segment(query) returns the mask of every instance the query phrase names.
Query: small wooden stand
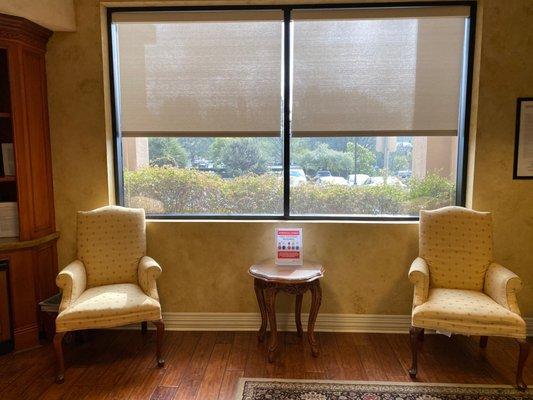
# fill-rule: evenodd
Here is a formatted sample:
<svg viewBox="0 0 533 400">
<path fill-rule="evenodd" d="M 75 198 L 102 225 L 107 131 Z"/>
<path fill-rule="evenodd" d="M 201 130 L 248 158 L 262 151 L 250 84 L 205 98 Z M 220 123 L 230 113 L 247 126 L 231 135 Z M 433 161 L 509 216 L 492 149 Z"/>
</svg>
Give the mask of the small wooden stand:
<svg viewBox="0 0 533 400">
<path fill-rule="evenodd" d="M 295 320 L 298 336 L 302 337 L 303 333 L 301 321 L 301 310 L 303 295 L 308 289 L 312 295 L 312 300 L 307 330 L 308 337 L 313 356 L 318 356 L 319 350 L 318 344 L 314 335 L 314 328 L 321 302 L 322 292 L 319 279 L 324 276 L 324 268 L 319 264 L 305 261 L 303 266 L 281 266 L 275 265 L 274 261 L 267 261 L 252 266 L 249 270 L 250 275 L 254 277 L 254 287 L 261 313 L 262 321 L 258 334 L 259 341 L 263 341 L 266 335 L 267 325 L 270 324 L 270 339 L 268 347 L 268 361 L 273 363 L 278 345 L 275 306 L 275 302 L 278 291 L 283 291 L 296 295 L 295 312 Z"/>
</svg>

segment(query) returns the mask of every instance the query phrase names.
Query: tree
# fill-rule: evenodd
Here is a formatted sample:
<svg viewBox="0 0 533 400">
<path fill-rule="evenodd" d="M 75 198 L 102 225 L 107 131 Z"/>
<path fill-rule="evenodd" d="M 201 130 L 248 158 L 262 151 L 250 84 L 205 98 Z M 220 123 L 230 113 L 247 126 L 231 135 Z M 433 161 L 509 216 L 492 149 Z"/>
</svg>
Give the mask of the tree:
<svg viewBox="0 0 533 400">
<path fill-rule="evenodd" d="M 231 139 L 225 138 L 215 138 L 211 144 L 209 148 L 209 155 L 214 164 L 218 167 L 220 167 L 223 162 L 222 161 L 222 154 L 223 150 Z"/>
<path fill-rule="evenodd" d="M 312 150 L 301 148 L 294 152 L 293 158 L 296 164 L 304 168 L 306 174 L 312 176 L 319 170 L 326 170 L 330 171 L 332 175 L 339 176 L 347 176 L 353 169 L 353 156 L 348 153 L 331 149 L 326 143 L 319 144 L 314 150 Z"/>
<path fill-rule="evenodd" d="M 212 144 L 213 150 L 212 154 L 216 154 L 223 165 L 228 176 L 234 177 L 250 173 L 260 174 L 266 172 L 266 161 L 257 142 L 251 138 L 233 138 L 227 139 L 223 142 L 220 141 Z"/>
<path fill-rule="evenodd" d="M 376 156 L 375 152 L 366 147 L 362 146 L 361 144 L 357 143 L 357 155 L 354 154 L 354 143 L 350 141 L 347 145 L 347 153 L 353 157 L 357 159 L 356 172 L 357 174 L 361 174 L 374 175 L 376 168 Z"/>
<path fill-rule="evenodd" d="M 213 141 L 213 138 L 207 137 L 183 137 L 179 139 L 180 145 L 184 148 L 189 155 L 191 161 L 193 162 L 199 158 L 207 158 L 210 146 Z"/>
<path fill-rule="evenodd" d="M 189 162 L 189 158 L 187 153 L 180 144 L 177 138 L 149 138 L 149 153 L 150 165 L 155 166 L 169 166 L 182 168 L 187 166 Z"/>
<path fill-rule="evenodd" d="M 391 163 L 390 172 L 393 173 L 397 173 L 400 171 L 406 170 L 410 170 L 411 166 L 410 157 L 406 155 L 394 153 L 391 157 Z"/>
</svg>

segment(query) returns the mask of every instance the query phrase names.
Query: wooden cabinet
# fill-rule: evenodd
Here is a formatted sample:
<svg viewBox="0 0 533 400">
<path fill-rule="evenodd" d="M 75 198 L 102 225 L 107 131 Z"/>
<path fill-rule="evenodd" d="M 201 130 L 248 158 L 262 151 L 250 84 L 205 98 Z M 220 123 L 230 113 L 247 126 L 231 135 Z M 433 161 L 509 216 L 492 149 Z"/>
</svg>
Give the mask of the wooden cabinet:
<svg viewBox="0 0 533 400">
<path fill-rule="evenodd" d="M 37 303 L 56 293 L 55 278 L 57 271 L 57 261 L 55 221 L 47 99 L 45 60 L 46 43 L 53 32 L 22 18 L 0 14 L 0 144 L 13 144 L 14 171 L 0 167 L 0 202 L 16 202 L 18 206 L 19 237 L 0 239 L 0 260 L 7 261 L 9 309 L 6 316 L 6 307 L 0 309 L 0 321 L 10 321 L 0 326 L 1 338 L 6 338 L 6 326 L 10 325 L 10 339 L 16 350 L 32 347 L 38 344 L 41 327 Z"/>
</svg>

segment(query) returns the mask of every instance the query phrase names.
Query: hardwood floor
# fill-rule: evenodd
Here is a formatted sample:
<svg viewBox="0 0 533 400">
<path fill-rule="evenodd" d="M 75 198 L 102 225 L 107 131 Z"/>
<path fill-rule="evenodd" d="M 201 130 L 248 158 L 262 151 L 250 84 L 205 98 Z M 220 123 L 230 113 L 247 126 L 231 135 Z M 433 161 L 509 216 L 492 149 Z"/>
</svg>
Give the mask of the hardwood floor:
<svg viewBox="0 0 533 400">
<path fill-rule="evenodd" d="M 307 340 L 298 338 L 295 333 L 279 333 L 279 349 L 275 363 L 267 363 L 266 343 L 257 343 L 256 332 L 166 332 L 164 352 L 167 365 L 162 369 L 156 368 L 155 349 L 155 331 L 150 331 L 143 337 L 139 331 L 108 330 L 91 332 L 84 343 L 64 344 L 66 366 L 65 383 L 59 386 L 53 382 L 55 362 L 51 343 L 30 351 L 0 357 L 0 399 L 135 399 L 182 400 L 189 399 L 226 400 L 233 399 L 236 384 L 241 377 L 266 377 L 350 380 L 409 381 L 408 370 L 410 359 L 409 336 L 405 334 L 317 333 L 322 355 L 313 359 Z M 419 360 L 418 382 L 513 384 L 518 352 L 516 343 L 512 340 L 490 338 L 486 350 L 478 349 L 478 338 L 455 336 L 451 338 L 427 334 Z M 533 363 L 530 357 L 524 372 L 525 381 L 533 387 Z"/>
</svg>

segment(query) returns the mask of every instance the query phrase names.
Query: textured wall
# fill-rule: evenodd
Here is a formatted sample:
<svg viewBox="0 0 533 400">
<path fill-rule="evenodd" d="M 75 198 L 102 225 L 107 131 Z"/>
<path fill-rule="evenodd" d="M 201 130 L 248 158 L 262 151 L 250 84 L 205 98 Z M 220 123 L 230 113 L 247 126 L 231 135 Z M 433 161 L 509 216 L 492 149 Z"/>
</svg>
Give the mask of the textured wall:
<svg viewBox="0 0 533 400">
<path fill-rule="evenodd" d="M 73 0 L 0 0 L 0 13 L 3 13 L 23 17 L 54 31 L 76 31 L 75 20 L 75 14 Z"/>
<path fill-rule="evenodd" d="M 473 180 L 469 181 L 474 208 L 495 212 L 495 246 L 497 259 L 521 275 L 527 285 L 519 298 L 525 315 L 533 316 L 533 181 L 512 181 L 513 142 L 515 97 L 533 94 L 533 68 L 531 64 L 533 45 L 531 26 L 533 1 L 525 0 L 498 1 L 483 1 L 483 37 L 478 52 L 479 82 L 477 119 L 472 123 L 477 133 L 476 153 L 471 152 Z M 104 83 L 99 3 L 95 0 L 81 0 L 76 2 L 78 32 L 74 33 L 55 33 L 50 42 L 47 60 L 57 225 L 62 234 L 59 243 L 60 268 L 75 257 L 75 212 L 107 204 L 109 200 L 109 173 L 107 160 L 109 137 L 105 132 Z M 164 311 L 187 312 L 251 312 L 257 310 L 250 279 L 245 272 L 250 264 L 271 255 L 274 228 L 284 224 L 267 222 L 166 222 L 148 222 L 148 252 L 160 262 L 164 269 L 160 290 Z M 332 313 L 408 314 L 413 290 L 405 277 L 411 261 L 417 254 L 417 223 L 343 223 L 289 224 L 304 227 L 305 257 L 323 261 L 327 268 L 324 283 L 323 312 Z"/>
<path fill-rule="evenodd" d="M 477 116 L 476 149 L 474 172 L 472 204 L 475 209 L 493 211 L 495 257 L 499 262 L 513 269 L 525 282 L 525 287 L 519 297 L 523 313 L 533 317 L 533 180 L 512 180 L 515 124 L 516 97 L 533 96 L 533 0 L 516 0 L 506 1 L 490 0 L 484 2 Z"/>
</svg>

